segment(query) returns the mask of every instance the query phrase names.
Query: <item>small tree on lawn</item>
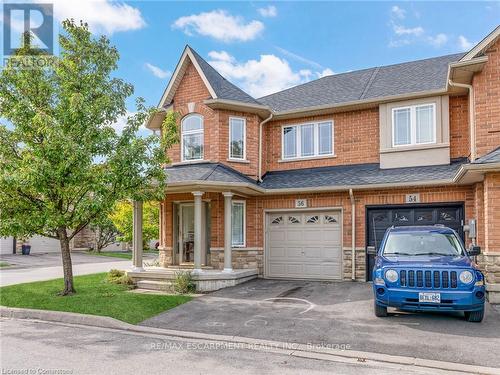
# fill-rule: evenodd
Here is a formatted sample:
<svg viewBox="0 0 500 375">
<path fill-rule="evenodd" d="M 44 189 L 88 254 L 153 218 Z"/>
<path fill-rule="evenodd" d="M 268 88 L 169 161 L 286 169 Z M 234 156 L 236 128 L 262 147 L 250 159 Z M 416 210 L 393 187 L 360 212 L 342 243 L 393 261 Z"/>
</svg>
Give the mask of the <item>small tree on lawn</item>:
<svg viewBox="0 0 500 375">
<path fill-rule="evenodd" d="M 133 86 L 111 75 L 117 67 L 119 54 L 106 37 L 94 38 L 85 24 L 76 25 L 73 21 L 63 21 L 63 33 L 59 36 L 60 54 L 49 67 L 34 66 L 28 70 L 7 63 L 0 75 L 0 117 L 7 119 L 10 125 L 0 125 L 0 235 L 29 236 L 36 234 L 55 238 L 60 241 L 64 273 L 64 287 L 62 295 L 75 293 L 69 244 L 72 238 L 91 222 L 107 216 L 117 201 L 125 199 L 159 199 L 164 192 L 165 178 L 162 166 L 167 161 L 165 151 L 176 139 L 175 123 L 164 125 L 163 137 L 139 137 L 136 132 L 152 113 L 141 100 L 137 100 L 137 113 L 127 117 L 127 125 L 120 135 L 112 128 L 119 117 L 126 115 L 125 99 L 133 94 Z M 19 59 L 34 54 L 27 44 L 14 57 Z"/>
<path fill-rule="evenodd" d="M 103 218 L 99 218 L 98 221 L 94 221 L 89 225 L 94 234 L 95 238 L 95 243 L 94 250 L 99 253 L 100 253 L 103 248 L 114 243 L 121 234 L 108 216 Z"/>
<path fill-rule="evenodd" d="M 121 234 L 118 238 L 122 241 L 128 243 L 132 242 L 133 222 L 133 208 L 131 202 L 127 201 L 122 201 L 117 203 L 114 209 L 110 215 L 111 220 Z M 149 202 L 144 202 L 143 209 L 143 242 L 147 245 L 152 240 L 158 239 L 159 235 L 159 202 L 151 201 Z"/>
</svg>

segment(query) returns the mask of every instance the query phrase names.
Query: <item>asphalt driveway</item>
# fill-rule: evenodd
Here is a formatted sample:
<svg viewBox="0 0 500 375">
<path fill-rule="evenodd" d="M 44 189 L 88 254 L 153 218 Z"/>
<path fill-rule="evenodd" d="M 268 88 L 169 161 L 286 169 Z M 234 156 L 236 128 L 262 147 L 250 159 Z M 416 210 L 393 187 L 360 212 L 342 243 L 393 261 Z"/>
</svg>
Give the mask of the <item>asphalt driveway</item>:
<svg viewBox="0 0 500 375">
<path fill-rule="evenodd" d="M 257 279 L 238 286 L 221 290 L 201 297 L 140 323 L 146 326 L 227 335 L 231 335 L 289 342 L 295 342 L 333 347 L 345 347 L 354 350 L 373 352 L 487 366 L 500 367 L 500 358 L 494 348 L 500 347 L 500 308 L 487 304 L 485 320 L 481 324 L 465 322 L 461 313 L 443 314 L 410 314 L 394 311 L 388 318 L 377 318 L 373 315 L 371 285 L 366 283 L 338 282 L 281 281 Z"/>
</svg>

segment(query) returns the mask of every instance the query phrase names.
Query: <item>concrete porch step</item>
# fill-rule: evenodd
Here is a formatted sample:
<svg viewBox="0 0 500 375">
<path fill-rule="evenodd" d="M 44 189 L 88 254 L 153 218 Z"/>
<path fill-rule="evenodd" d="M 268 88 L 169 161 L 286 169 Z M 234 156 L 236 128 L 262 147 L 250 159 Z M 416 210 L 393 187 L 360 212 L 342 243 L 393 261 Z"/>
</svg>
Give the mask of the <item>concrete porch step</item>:
<svg viewBox="0 0 500 375">
<path fill-rule="evenodd" d="M 151 290 L 167 292 L 173 292 L 174 288 L 172 282 L 167 281 L 145 280 L 138 280 L 136 283 L 137 288 L 140 289 Z"/>
</svg>

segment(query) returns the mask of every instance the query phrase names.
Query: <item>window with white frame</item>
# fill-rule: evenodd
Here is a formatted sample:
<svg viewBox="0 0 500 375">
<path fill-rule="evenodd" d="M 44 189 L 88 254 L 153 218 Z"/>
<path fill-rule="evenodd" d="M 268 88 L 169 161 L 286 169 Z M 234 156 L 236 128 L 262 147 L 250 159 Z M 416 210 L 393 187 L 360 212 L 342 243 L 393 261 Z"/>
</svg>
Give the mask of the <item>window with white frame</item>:
<svg viewBox="0 0 500 375">
<path fill-rule="evenodd" d="M 192 114 L 183 118 L 181 125 L 182 161 L 203 160 L 204 138 L 204 131 L 203 116 L 196 114 Z"/>
<path fill-rule="evenodd" d="M 326 121 L 324 122 L 318 122 L 288 126 L 283 126 L 282 131 L 282 159 L 307 158 L 311 158 L 321 156 L 333 155 L 333 121 Z"/>
<path fill-rule="evenodd" d="M 237 247 L 245 247 L 245 215 L 246 207 L 244 201 L 233 201 L 232 204 L 232 246 Z"/>
<path fill-rule="evenodd" d="M 403 146 L 436 143 L 436 112 L 434 103 L 394 108 L 392 111 L 392 138 L 393 146 Z"/>
<path fill-rule="evenodd" d="M 229 120 L 229 159 L 235 159 L 244 160 L 246 157 L 246 120 L 243 118 L 239 118 L 231 117 Z"/>
</svg>

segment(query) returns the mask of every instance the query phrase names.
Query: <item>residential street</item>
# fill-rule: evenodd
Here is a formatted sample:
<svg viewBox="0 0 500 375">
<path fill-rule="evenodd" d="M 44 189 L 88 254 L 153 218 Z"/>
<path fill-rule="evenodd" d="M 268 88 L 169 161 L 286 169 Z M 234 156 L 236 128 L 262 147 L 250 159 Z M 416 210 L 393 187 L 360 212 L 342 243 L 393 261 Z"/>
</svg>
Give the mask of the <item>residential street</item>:
<svg viewBox="0 0 500 375">
<path fill-rule="evenodd" d="M 365 362 L 358 362 L 354 359 L 342 359 L 338 362 L 298 357 L 290 350 L 274 350 L 269 348 L 249 349 L 233 346 L 220 342 L 174 338 L 167 338 L 163 336 L 80 326 L 69 326 L 39 322 L 2 319 L 0 323 L 2 337 L 1 344 L 1 374 L 13 373 L 13 370 L 36 369 L 37 373 L 48 373 L 43 371 L 58 370 L 65 374 L 213 374 L 229 373 L 254 374 L 305 374 L 333 373 L 342 374 L 383 374 L 401 372 L 411 375 L 416 374 L 451 374 L 451 372 L 385 363 Z"/>
<path fill-rule="evenodd" d="M 27 256 L 15 255 L 2 256 L 1 260 L 15 266 L 11 268 L 2 268 L 0 271 L 0 286 L 4 286 L 28 282 L 48 280 L 63 277 L 63 272 L 61 262 L 61 255 L 57 253 L 48 253 Z M 82 275 L 108 271 L 111 269 L 127 269 L 131 267 L 131 261 L 103 256 L 95 256 L 78 253 L 72 253 L 73 271 L 73 275 Z"/>
<path fill-rule="evenodd" d="M 386 319 L 374 317 L 371 283 L 287 281 L 257 279 L 234 287 L 221 290 L 196 299 L 145 321 L 142 325 L 161 328 L 292 342 L 337 345 L 349 345 L 352 350 L 380 353 L 475 365 L 485 365 L 500 368 L 500 359 L 495 351 L 483 349 L 489 347 L 500 347 L 500 309 L 487 303 L 485 319 L 482 323 L 470 323 L 465 321 L 462 313 L 424 313 L 414 314 L 392 311 Z"/>
</svg>

